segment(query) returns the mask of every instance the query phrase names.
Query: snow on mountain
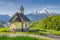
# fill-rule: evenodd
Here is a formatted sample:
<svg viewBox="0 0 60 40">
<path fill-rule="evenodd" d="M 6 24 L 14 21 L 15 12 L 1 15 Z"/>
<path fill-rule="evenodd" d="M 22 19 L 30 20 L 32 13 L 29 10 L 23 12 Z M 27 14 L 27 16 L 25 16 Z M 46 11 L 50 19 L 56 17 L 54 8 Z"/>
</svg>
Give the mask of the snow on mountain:
<svg viewBox="0 0 60 40">
<path fill-rule="evenodd" d="M 53 14 L 56 15 L 58 14 L 56 13 L 54 13 L 49 10 L 46 8 L 43 9 L 43 10 L 39 12 L 40 11 L 36 11 L 29 14 L 24 14 L 32 21 L 37 21 L 42 20 L 42 19 L 47 17 Z M 11 16 L 12 15 L 0 15 L 0 21 L 6 22 L 10 20 Z"/>
<path fill-rule="evenodd" d="M 54 13 L 50 11 L 46 8 L 45 7 L 42 11 L 38 12 L 38 11 L 30 13 L 31 14 L 25 15 L 32 21 L 37 21 L 42 20 L 42 19 L 47 17 L 51 15 L 58 15 L 58 13 Z"/>
<path fill-rule="evenodd" d="M 54 13 L 49 10 L 50 9 L 44 8 L 43 10 L 38 13 L 41 13 L 46 14 L 47 13 L 52 14 Z"/>
</svg>

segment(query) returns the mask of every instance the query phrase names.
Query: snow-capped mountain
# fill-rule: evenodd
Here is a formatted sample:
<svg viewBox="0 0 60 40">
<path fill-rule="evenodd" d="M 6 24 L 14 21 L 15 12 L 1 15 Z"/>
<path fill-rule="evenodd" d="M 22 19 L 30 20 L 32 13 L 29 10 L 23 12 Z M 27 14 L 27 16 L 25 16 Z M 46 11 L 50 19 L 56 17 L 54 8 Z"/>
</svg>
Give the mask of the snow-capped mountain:
<svg viewBox="0 0 60 40">
<path fill-rule="evenodd" d="M 39 13 L 38 11 L 30 13 L 31 14 L 24 14 L 32 21 L 37 21 L 42 20 L 42 19 L 47 17 L 51 15 L 57 15 L 57 13 L 54 13 L 49 10 L 45 8 L 41 11 Z M 12 16 L 6 15 L 0 15 L 0 21 L 5 22 L 9 21 L 11 17 Z"/>
<path fill-rule="evenodd" d="M 31 14 L 25 15 L 32 21 L 37 21 L 42 20 L 42 19 L 47 17 L 51 15 L 57 15 L 57 13 L 54 13 L 45 8 L 46 9 L 41 10 L 43 11 L 38 12 L 38 11 L 30 13 Z"/>
<path fill-rule="evenodd" d="M 48 13 L 49 14 L 53 14 L 53 12 L 46 8 L 43 9 L 43 10 L 38 13 L 44 13 L 44 14 Z"/>
</svg>

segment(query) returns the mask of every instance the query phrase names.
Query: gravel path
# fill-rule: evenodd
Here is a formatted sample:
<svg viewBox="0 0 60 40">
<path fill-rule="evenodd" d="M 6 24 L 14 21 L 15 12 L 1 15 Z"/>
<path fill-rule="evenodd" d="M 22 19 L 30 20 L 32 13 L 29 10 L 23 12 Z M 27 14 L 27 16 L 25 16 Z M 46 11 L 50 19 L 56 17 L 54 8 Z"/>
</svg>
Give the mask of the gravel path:
<svg viewBox="0 0 60 40">
<path fill-rule="evenodd" d="M 53 40 L 60 40 L 60 37 L 56 36 L 58 37 L 54 36 L 50 36 L 52 35 L 46 36 L 39 35 L 29 34 L 0 34 L 1 37 L 3 35 L 12 37 L 19 36 L 29 36 L 39 38 L 43 38 L 50 39 L 51 38 Z"/>
</svg>

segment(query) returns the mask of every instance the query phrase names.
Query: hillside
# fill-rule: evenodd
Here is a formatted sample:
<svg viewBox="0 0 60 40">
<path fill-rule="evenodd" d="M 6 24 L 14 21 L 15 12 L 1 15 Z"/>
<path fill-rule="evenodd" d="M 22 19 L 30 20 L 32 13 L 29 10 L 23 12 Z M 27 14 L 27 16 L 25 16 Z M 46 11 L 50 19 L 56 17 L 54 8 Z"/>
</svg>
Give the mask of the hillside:
<svg viewBox="0 0 60 40">
<path fill-rule="evenodd" d="M 8 19 L 12 18 L 8 15 L 0 15 L 0 21 L 2 22 L 6 22 L 10 20 Z"/>
<path fill-rule="evenodd" d="M 55 30 L 60 30 L 60 15 L 52 15 L 48 17 L 43 19 L 38 22 L 32 22 L 30 26 L 36 29 L 42 29 Z"/>
<path fill-rule="evenodd" d="M 52 14 L 30 14 L 26 15 L 31 21 L 38 21 L 51 15 Z"/>
<path fill-rule="evenodd" d="M 46 8 L 44 8 L 44 9 L 40 11 L 36 11 L 31 13 L 27 15 L 26 15 L 31 21 L 35 21 L 35 22 L 43 19 L 49 16 L 54 15 L 58 15 L 60 13 L 55 13 Z"/>
</svg>

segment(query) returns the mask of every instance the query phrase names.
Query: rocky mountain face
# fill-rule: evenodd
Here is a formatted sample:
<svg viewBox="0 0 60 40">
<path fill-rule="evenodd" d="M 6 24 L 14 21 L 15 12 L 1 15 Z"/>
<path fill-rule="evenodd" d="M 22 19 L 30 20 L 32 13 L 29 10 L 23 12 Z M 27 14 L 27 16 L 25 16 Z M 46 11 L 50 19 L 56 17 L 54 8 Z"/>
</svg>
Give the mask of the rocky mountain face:
<svg viewBox="0 0 60 40">
<path fill-rule="evenodd" d="M 38 12 L 38 11 L 30 13 L 31 14 L 24 14 L 32 21 L 37 21 L 42 20 L 42 19 L 47 17 L 51 15 L 57 15 L 59 13 L 54 13 L 49 10 L 50 9 L 44 8 L 43 10 Z M 0 21 L 5 22 L 9 21 L 11 18 L 11 16 L 7 15 L 0 15 Z"/>
<path fill-rule="evenodd" d="M 54 13 L 45 8 L 46 9 L 41 10 L 43 11 L 37 12 L 39 11 L 33 12 L 32 13 L 25 15 L 32 21 L 37 21 L 42 20 L 42 19 L 47 17 L 51 15 L 58 15 L 58 13 Z"/>
</svg>

